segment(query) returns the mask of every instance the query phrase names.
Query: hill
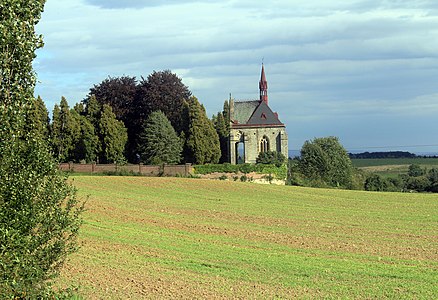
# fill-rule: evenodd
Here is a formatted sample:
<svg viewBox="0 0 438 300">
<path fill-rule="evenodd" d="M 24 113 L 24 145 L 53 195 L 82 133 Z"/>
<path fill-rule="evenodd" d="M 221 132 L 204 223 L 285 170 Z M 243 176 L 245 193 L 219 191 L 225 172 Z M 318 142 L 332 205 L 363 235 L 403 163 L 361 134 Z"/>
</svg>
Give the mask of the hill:
<svg viewBox="0 0 438 300">
<path fill-rule="evenodd" d="M 247 299 L 286 298 L 404 298 L 433 299 L 438 295 L 437 280 L 438 256 L 437 252 L 438 204 L 434 195 L 418 194 L 377 193 L 316 189 L 282 186 L 269 186 L 246 183 L 177 178 L 99 177 L 71 177 L 82 196 L 89 195 L 84 225 L 80 235 L 82 247 L 70 260 L 63 272 L 59 284 L 72 283 L 79 285 L 83 295 L 91 299 L 151 299 L 174 298 L 184 299 L 203 298 L 214 299 L 237 298 Z"/>
</svg>

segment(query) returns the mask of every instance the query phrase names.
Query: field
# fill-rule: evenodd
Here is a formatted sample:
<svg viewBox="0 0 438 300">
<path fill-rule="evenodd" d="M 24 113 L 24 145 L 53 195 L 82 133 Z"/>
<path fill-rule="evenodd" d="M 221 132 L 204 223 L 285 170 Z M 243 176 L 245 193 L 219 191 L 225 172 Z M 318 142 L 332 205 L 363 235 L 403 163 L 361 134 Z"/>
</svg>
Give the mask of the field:
<svg viewBox="0 0 438 300">
<path fill-rule="evenodd" d="M 236 182 L 175 178 L 116 177 L 79 176 L 70 178 L 79 189 L 81 197 L 89 196 L 80 238 L 81 249 L 71 256 L 58 283 L 62 286 L 75 284 L 85 299 L 264 299 L 318 298 L 393 299 L 438 299 L 438 199 L 436 195 L 420 194 L 377 193 L 263 185 Z"/>
<path fill-rule="evenodd" d="M 433 168 L 438 168 L 438 158 L 391 158 L 387 159 L 351 159 L 354 166 L 366 171 L 378 174 L 385 177 L 397 177 L 398 175 L 407 174 L 409 165 L 413 164 L 417 164 L 424 168 L 430 169 Z"/>
</svg>

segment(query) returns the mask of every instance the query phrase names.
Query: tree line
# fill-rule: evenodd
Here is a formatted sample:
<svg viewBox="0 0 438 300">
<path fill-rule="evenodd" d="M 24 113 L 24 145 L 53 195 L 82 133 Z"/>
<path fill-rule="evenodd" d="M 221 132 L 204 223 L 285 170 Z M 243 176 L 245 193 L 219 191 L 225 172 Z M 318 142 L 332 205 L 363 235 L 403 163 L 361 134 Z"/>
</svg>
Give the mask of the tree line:
<svg viewBox="0 0 438 300">
<path fill-rule="evenodd" d="M 35 118 L 39 124 L 37 131 L 44 135 L 50 142 L 55 157 L 61 162 L 73 161 L 78 162 L 122 163 L 126 162 L 151 164 L 172 163 L 188 163 L 199 164 L 225 162 L 228 160 L 228 147 L 227 142 L 229 127 L 228 104 L 225 100 L 224 109 L 211 119 L 207 117 L 205 108 L 183 83 L 180 78 L 168 70 L 153 73 L 137 82 L 136 77 L 110 77 L 93 86 L 85 99 L 71 107 L 63 96 L 60 103 L 55 105 L 51 122 L 48 117 L 48 112 L 42 100 L 39 96 L 33 109 Z"/>
</svg>

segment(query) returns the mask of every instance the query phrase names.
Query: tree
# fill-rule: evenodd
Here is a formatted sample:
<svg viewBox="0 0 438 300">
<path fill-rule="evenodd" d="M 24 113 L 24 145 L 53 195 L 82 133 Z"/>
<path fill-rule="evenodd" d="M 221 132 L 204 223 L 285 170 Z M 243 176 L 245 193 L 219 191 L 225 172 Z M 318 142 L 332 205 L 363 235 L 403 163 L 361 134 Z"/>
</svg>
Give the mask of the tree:
<svg viewBox="0 0 438 300">
<path fill-rule="evenodd" d="M 44 102 L 39 95 L 36 100 L 31 103 L 31 107 L 27 116 L 28 120 L 26 122 L 26 130 L 32 130 L 36 132 L 34 133 L 40 135 L 44 139 L 49 140 L 50 124 L 48 111 L 44 103 Z"/>
<path fill-rule="evenodd" d="M 106 163 L 120 163 L 125 161 L 124 152 L 126 144 L 128 139 L 126 127 L 124 125 L 122 121 L 117 120 L 115 115 L 112 111 L 111 106 L 105 104 L 103 105 L 99 124 L 99 132 L 102 148 L 101 156 L 101 160 Z"/>
<path fill-rule="evenodd" d="M 300 168 L 302 174 L 311 180 L 324 182 L 331 186 L 340 186 L 348 188 L 351 186 L 352 182 L 353 166 L 347 152 L 339 142 L 338 137 L 327 137 L 323 138 L 316 138 L 312 141 L 306 141 L 301 149 Z"/>
<path fill-rule="evenodd" d="M 3 0 L 0 4 L 0 87 L 0 266 L 1 279 L 0 284 L 0 293 L 4 298 L 15 299 L 39 299 L 53 297 L 50 287 L 50 280 L 55 277 L 67 254 L 75 250 L 77 233 L 80 225 L 79 213 L 83 210 L 75 196 L 75 189 L 67 183 L 67 179 L 60 173 L 56 162 L 50 154 L 46 141 L 33 130 L 26 130 L 26 122 L 31 120 L 32 109 L 35 105 L 33 95 L 35 83 L 35 75 L 32 69 L 32 62 L 35 57 L 35 50 L 42 45 L 42 38 L 35 34 L 34 26 L 38 23 L 45 1 Z"/>
<path fill-rule="evenodd" d="M 181 159 L 182 145 L 180 139 L 166 116 L 161 111 L 157 111 L 150 114 L 143 127 L 143 131 L 140 135 L 139 151 L 142 161 L 148 164 L 158 165 L 163 163 L 170 164 L 175 164 L 179 163 Z"/>
<path fill-rule="evenodd" d="M 135 77 L 123 76 L 121 77 L 109 77 L 101 82 L 100 84 L 93 86 L 84 102 L 87 106 L 93 96 L 101 106 L 106 104 L 112 107 L 113 112 L 118 120 L 122 120 L 124 123 L 127 122 L 133 110 L 139 109 L 133 106 L 135 99 L 137 87 L 137 82 Z"/>
<path fill-rule="evenodd" d="M 64 162 L 74 159 L 74 150 L 78 141 L 79 141 L 81 132 L 79 114 L 74 109 L 70 109 L 66 99 L 63 96 L 59 106 L 55 105 L 53 113 L 52 128 L 51 132 L 52 138 L 53 150 L 59 161 Z"/>
<path fill-rule="evenodd" d="M 417 177 L 425 175 L 425 170 L 422 169 L 419 165 L 415 164 L 412 164 L 409 166 L 408 175 L 412 177 Z"/>
<path fill-rule="evenodd" d="M 256 159 L 256 163 L 259 164 L 273 164 L 279 167 L 285 163 L 286 162 L 286 158 L 281 152 L 273 151 L 268 151 L 266 152 L 260 152 L 257 158 Z"/>
<path fill-rule="evenodd" d="M 96 132 L 95 128 L 91 122 L 84 116 L 79 116 L 80 128 L 80 137 L 76 143 L 74 151 L 74 157 L 75 161 L 95 162 L 100 151 L 100 142 Z"/>
<path fill-rule="evenodd" d="M 164 71 L 154 72 L 147 77 L 147 79 L 142 78 L 138 87 L 138 92 L 139 98 L 138 102 L 140 107 L 145 110 L 146 116 L 155 111 L 159 110 L 163 112 L 169 120 L 174 128 L 179 133 L 187 129 L 187 123 L 182 117 L 184 102 L 192 95 L 187 86 L 185 86 L 180 78 L 169 70 Z M 141 119 L 142 115 L 138 117 Z"/>
<path fill-rule="evenodd" d="M 364 189 L 367 191 L 386 191 L 388 188 L 388 184 L 386 180 L 377 174 L 374 174 L 366 178 L 364 186 Z"/>
<path fill-rule="evenodd" d="M 221 155 L 220 149 L 219 138 L 214 127 L 212 122 L 208 118 L 206 114 L 205 108 L 201 105 L 196 97 L 191 96 L 185 104 L 185 114 L 187 114 L 187 118 L 189 125 L 187 133 L 184 135 L 187 137 L 184 152 L 185 161 L 197 164 L 213 163 L 217 163 Z"/>
<path fill-rule="evenodd" d="M 228 142 L 229 132 L 226 125 L 223 115 L 220 111 L 217 116 L 217 117 L 213 116 L 213 120 L 217 134 L 218 134 L 220 144 L 221 156 L 220 161 L 221 163 L 228 162 Z"/>
</svg>

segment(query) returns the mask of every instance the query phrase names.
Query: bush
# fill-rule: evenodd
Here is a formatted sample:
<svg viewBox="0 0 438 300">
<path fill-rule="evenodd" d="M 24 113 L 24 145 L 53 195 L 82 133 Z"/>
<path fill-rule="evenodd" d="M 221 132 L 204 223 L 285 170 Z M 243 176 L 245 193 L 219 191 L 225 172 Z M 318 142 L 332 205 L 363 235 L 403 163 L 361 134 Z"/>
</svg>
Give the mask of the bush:
<svg viewBox="0 0 438 300">
<path fill-rule="evenodd" d="M 364 189 L 367 191 L 386 191 L 388 187 L 388 184 L 385 179 L 380 176 L 376 174 L 374 174 L 370 176 L 365 180 Z"/>
<path fill-rule="evenodd" d="M 256 163 L 259 164 L 267 164 L 274 165 L 278 167 L 282 166 L 286 161 L 286 157 L 280 152 L 274 151 L 269 151 L 265 152 L 260 152 L 257 158 L 256 159 Z"/>
</svg>

